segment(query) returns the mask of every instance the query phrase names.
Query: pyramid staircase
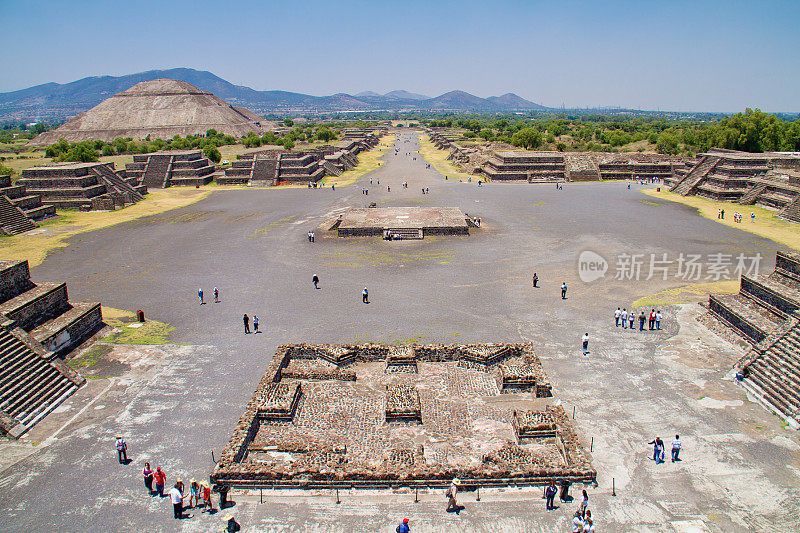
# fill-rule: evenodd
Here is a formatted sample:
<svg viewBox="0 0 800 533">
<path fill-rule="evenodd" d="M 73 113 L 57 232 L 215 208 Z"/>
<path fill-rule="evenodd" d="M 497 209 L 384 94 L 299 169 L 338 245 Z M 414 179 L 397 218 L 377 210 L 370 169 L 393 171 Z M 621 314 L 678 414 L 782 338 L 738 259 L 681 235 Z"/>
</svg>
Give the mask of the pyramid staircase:
<svg viewBox="0 0 800 533">
<path fill-rule="evenodd" d="M 761 195 L 767 188 L 769 184 L 763 183 L 757 183 L 748 189 L 746 193 L 741 196 L 737 203 L 744 205 L 754 205 L 759 195 Z"/>
<path fill-rule="evenodd" d="M 10 235 L 18 234 L 38 227 L 34 221 L 55 215 L 55 208 L 51 205 L 42 205 L 41 196 L 27 194 L 25 185 L 13 185 L 9 175 L 0 176 L 0 228 L 3 234 Z"/>
<path fill-rule="evenodd" d="M 0 194 L 0 232 L 5 235 L 14 235 L 28 231 L 37 227 L 35 223 L 25 215 L 23 211 L 12 203 L 6 196 Z"/>
<path fill-rule="evenodd" d="M 800 222 L 800 193 L 795 198 L 780 211 L 779 216 L 796 222 Z"/>
<path fill-rule="evenodd" d="M 686 176 L 672 187 L 671 191 L 684 196 L 690 195 L 696 187 L 711 171 L 721 158 L 714 156 L 706 155 L 698 163 Z"/>
<path fill-rule="evenodd" d="M 151 155 L 148 160 L 140 183 L 149 189 L 154 188 L 165 188 L 169 186 L 169 172 L 172 165 L 173 157 L 169 156 L 159 156 Z"/>
</svg>

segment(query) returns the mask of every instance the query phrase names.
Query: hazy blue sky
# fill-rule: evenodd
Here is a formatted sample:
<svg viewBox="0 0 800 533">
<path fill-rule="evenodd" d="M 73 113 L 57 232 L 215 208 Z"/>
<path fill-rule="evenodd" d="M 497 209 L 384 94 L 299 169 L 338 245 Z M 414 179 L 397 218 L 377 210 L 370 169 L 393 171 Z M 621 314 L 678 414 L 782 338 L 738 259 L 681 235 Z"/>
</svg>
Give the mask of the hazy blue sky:
<svg viewBox="0 0 800 533">
<path fill-rule="evenodd" d="M 0 20 L 3 30 L 3 52 L 0 56 L 0 92 L 51 81 L 62 83 L 93 75 L 119 75 L 153 69 L 185 66 L 213 72 L 231 82 L 259 89 L 281 89 L 317 95 L 405 89 L 433 96 L 458 88 L 483 97 L 511 92 L 545 105 L 574 107 L 613 105 L 648 109 L 738 111 L 748 106 L 770 111 L 800 111 L 800 1 L 750 2 L 718 1 L 564 1 L 548 2 L 499 0 L 444 2 L 435 0 L 394 2 L 337 0 L 264 2 L 202 1 L 36 1 L 0 0 Z"/>
</svg>

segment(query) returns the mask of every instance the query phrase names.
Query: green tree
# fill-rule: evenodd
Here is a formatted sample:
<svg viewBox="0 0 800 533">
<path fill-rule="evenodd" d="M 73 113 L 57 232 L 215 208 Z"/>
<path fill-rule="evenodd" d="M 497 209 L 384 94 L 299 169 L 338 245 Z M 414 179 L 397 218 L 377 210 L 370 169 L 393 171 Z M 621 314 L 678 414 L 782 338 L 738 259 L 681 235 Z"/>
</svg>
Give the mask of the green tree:
<svg viewBox="0 0 800 533">
<path fill-rule="evenodd" d="M 294 121 L 291 119 L 288 118 L 283 121 L 283 122 L 286 127 L 291 127 L 294 125 Z"/>
<path fill-rule="evenodd" d="M 521 129 L 512 136 L 512 143 L 513 145 L 522 147 L 526 149 L 534 149 L 538 147 L 542 144 L 542 135 L 540 131 L 531 127 L 526 127 Z"/>
<path fill-rule="evenodd" d="M 332 140 L 336 138 L 336 136 L 330 128 L 326 126 L 321 128 L 317 130 L 316 137 L 323 142 L 327 142 Z"/>
<path fill-rule="evenodd" d="M 207 138 L 216 137 L 217 135 L 217 130 L 212 128 L 206 131 L 206 136 Z"/>
<path fill-rule="evenodd" d="M 678 147 L 678 138 L 673 134 L 666 132 L 664 132 L 659 135 L 657 144 L 656 145 L 656 149 L 658 153 L 665 154 L 677 155 L 680 151 Z"/>
<path fill-rule="evenodd" d="M 284 139 L 283 144 L 285 149 L 287 150 L 291 150 L 294 148 L 295 144 L 292 138 L 288 137 Z"/>
<path fill-rule="evenodd" d="M 215 145 L 210 143 L 205 146 L 203 150 L 204 155 L 213 162 L 217 164 L 221 161 L 222 157 L 220 152 Z"/>
</svg>

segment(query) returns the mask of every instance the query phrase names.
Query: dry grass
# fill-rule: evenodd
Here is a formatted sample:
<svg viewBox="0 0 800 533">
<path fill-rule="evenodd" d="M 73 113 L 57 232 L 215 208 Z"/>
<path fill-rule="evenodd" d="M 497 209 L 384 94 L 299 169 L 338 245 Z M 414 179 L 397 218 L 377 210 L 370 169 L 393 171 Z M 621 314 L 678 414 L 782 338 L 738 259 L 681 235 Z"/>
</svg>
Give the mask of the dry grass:
<svg viewBox="0 0 800 533">
<path fill-rule="evenodd" d="M 683 204 L 696 208 L 703 217 L 713 220 L 719 223 L 767 238 L 796 250 L 800 250 L 800 225 L 783 219 L 777 216 L 776 212 L 750 205 L 743 205 L 727 202 L 719 202 L 695 196 L 684 196 L 664 190 L 658 192 L 654 189 L 644 189 L 644 193 L 654 197 Z M 743 223 L 735 223 L 733 219 L 733 212 L 740 212 L 743 216 Z M 719 209 L 725 209 L 727 217 L 723 220 L 717 218 Z M 750 221 L 750 212 L 756 215 L 755 222 Z"/>
<path fill-rule="evenodd" d="M 700 299 L 706 298 L 709 293 L 726 294 L 733 294 L 738 292 L 740 284 L 739 280 L 727 280 L 715 282 L 698 283 L 663 291 L 647 296 L 640 298 L 633 302 L 633 307 L 655 307 L 665 305 L 681 304 L 697 302 Z"/>
<path fill-rule="evenodd" d="M 339 176 L 326 176 L 322 182 L 322 186 L 327 186 L 334 185 L 338 187 L 348 186 L 368 173 L 380 167 L 384 163 L 378 160 L 382 156 L 389 150 L 396 140 L 396 135 L 388 135 L 383 137 L 377 146 L 366 152 L 363 152 L 358 155 L 359 163 L 356 168 L 345 172 Z"/>
<path fill-rule="evenodd" d="M 76 211 L 60 211 L 58 217 L 44 221 L 39 229 L 19 235 L 0 238 L 0 258 L 14 260 L 28 260 L 31 267 L 38 265 L 42 262 L 48 253 L 56 249 L 68 246 L 67 239 L 77 234 L 102 228 L 186 206 L 205 198 L 213 190 L 207 187 L 202 189 L 186 188 L 153 189 L 140 203 L 113 212 L 101 211 L 84 212 Z"/>
<path fill-rule="evenodd" d="M 465 172 L 455 167 L 447 158 L 449 152 L 437 149 L 427 136 L 420 139 L 420 148 L 419 152 L 437 171 L 451 179 L 457 179 L 465 181 L 471 178 L 476 180 L 485 179 L 481 176 L 473 175 Z"/>
</svg>

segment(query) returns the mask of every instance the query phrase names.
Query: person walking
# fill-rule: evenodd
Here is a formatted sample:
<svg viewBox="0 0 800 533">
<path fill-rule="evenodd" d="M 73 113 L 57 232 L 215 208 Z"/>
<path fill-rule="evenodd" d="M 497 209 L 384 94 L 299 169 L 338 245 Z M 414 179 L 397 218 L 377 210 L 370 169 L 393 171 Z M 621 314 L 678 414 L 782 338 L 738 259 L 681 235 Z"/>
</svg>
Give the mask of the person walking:
<svg viewBox="0 0 800 533">
<path fill-rule="evenodd" d="M 228 514 L 222 520 L 226 525 L 224 532 L 228 533 L 236 533 L 240 531 L 242 526 L 238 523 L 232 515 Z"/>
<path fill-rule="evenodd" d="M 150 463 L 146 461 L 143 470 L 143 477 L 145 486 L 152 497 L 153 494 L 153 480 L 154 478 Z"/>
<path fill-rule="evenodd" d="M 187 497 L 183 495 L 181 489 L 180 490 L 181 485 L 180 481 L 176 481 L 175 485 L 169 492 L 170 498 L 173 505 L 174 517 L 176 519 L 183 519 L 183 500 Z"/>
<path fill-rule="evenodd" d="M 205 303 L 204 300 L 203 292 L 202 288 L 199 288 L 198 291 L 198 295 L 200 302 L 201 306 L 202 305 Z"/>
<path fill-rule="evenodd" d="M 580 506 L 581 515 L 585 520 L 588 509 L 589 499 L 587 491 L 584 489 L 582 492 L 582 500 Z"/>
<path fill-rule="evenodd" d="M 584 519 L 583 533 L 594 533 L 595 529 L 594 528 L 590 510 L 586 510 L 586 515 Z"/>
<path fill-rule="evenodd" d="M 588 332 L 586 332 L 582 337 L 582 345 L 583 355 L 586 356 L 589 352 L 588 348 L 589 340 Z"/>
<path fill-rule="evenodd" d="M 409 520 L 408 518 L 404 518 L 402 522 L 396 527 L 396 533 L 410 533 Z"/>
<path fill-rule="evenodd" d="M 312 231 L 310 235 L 311 239 L 311 242 L 314 243 L 315 241 L 315 232 Z"/>
<path fill-rule="evenodd" d="M 661 330 L 660 326 L 662 318 L 662 314 L 661 314 L 660 310 L 657 310 L 655 316 L 655 325 L 657 330 Z"/>
<path fill-rule="evenodd" d="M 675 438 L 672 442 L 672 446 L 671 457 L 672 462 L 680 461 L 679 456 L 680 451 L 682 444 L 680 438 L 676 433 Z"/>
<path fill-rule="evenodd" d="M 363 303 L 368 304 L 369 304 L 368 293 L 368 289 L 365 287 L 362 292 L 362 299 Z"/>
<path fill-rule="evenodd" d="M 662 443 L 661 438 L 657 437 L 652 441 L 648 442 L 648 444 L 653 444 L 653 460 L 658 464 L 659 464 L 662 451 Z"/>
<path fill-rule="evenodd" d="M 153 479 L 155 483 L 156 492 L 160 498 L 164 498 L 164 490 L 166 478 L 165 474 L 160 467 L 157 467 L 153 475 Z"/>
<path fill-rule="evenodd" d="M 458 485 L 460 484 L 460 480 L 458 478 L 454 478 L 451 483 L 446 492 L 446 496 L 448 497 L 448 504 L 445 512 L 459 512 L 459 507 L 457 503 Z"/>
<path fill-rule="evenodd" d="M 616 311 L 614 312 L 615 322 L 615 326 L 618 327 L 619 327 L 620 320 L 621 316 L 621 309 L 618 307 Z"/>
<path fill-rule="evenodd" d="M 537 288 L 538 284 L 538 276 L 536 272 L 534 272 L 532 279 L 532 283 L 534 288 Z"/>
<path fill-rule="evenodd" d="M 633 310 L 632 309 L 629 313 L 628 317 L 629 321 L 629 329 L 633 330 L 634 328 L 635 318 L 635 314 Z"/>
<path fill-rule="evenodd" d="M 312 281 L 314 285 L 315 289 L 319 289 L 318 285 L 319 283 L 319 278 L 317 274 L 314 274 L 312 278 Z"/>
<path fill-rule="evenodd" d="M 214 512 L 213 503 L 211 497 L 211 491 L 208 482 L 204 481 L 201 484 L 201 494 L 203 501 L 204 507 L 204 511 L 210 512 L 210 514 Z"/>
<path fill-rule="evenodd" d="M 244 330 L 245 334 L 249 334 L 250 333 L 250 329 L 249 324 L 250 320 L 247 314 L 244 314 L 243 317 Z"/>
<path fill-rule="evenodd" d="M 566 299 L 567 287 L 566 283 L 564 282 L 562 282 L 561 289 L 561 295 L 562 299 Z"/>
<path fill-rule="evenodd" d="M 120 436 L 116 436 L 116 449 L 118 453 L 118 458 L 119 464 L 127 464 L 128 459 L 127 456 L 127 444 L 124 439 L 124 438 Z"/>
<path fill-rule="evenodd" d="M 554 500 L 557 490 L 554 480 L 551 480 L 549 485 L 545 488 L 546 506 L 546 510 L 551 510 L 555 509 Z"/>
<path fill-rule="evenodd" d="M 200 486 L 194 478 L 190 480 L 190 486 L 189 507 L 192 508 L 200 505 Z"/>
<path fill-rule="evenodd" d="M 644 331 L 644 326 L 646 319 L 646 317 L 644 311 L 642 311 L 639 317 L 639 331 Z"/>
<path fill-rule="evenodd" d="M 217 287 L 214 287 L 213 291 L 215 304 L 216 303 L 219 303 L 219 291 Z"/>
<path fill-rule="evenodd" d="M 622 325 L 623 329 L 627 329 L 628 315 L 626 308 L 623 308 L 623 309 L 620 316 L 621 316 Z"/>
<path fill-rule="evenodd" d="M 656 318 L 654 309 L 651 309 L 651 313 L 649 315 L 649 320 L 648 322 L 649 330 L 653 330 L 655 326 L 655 318 Z"/>
<path fill-rule="evenodd" d="M 253 315 L 253 330 L 254 334 L 258 334 L 259 332 L 259 320 L 257 316 L 258 315 Z"/>
</svg>

